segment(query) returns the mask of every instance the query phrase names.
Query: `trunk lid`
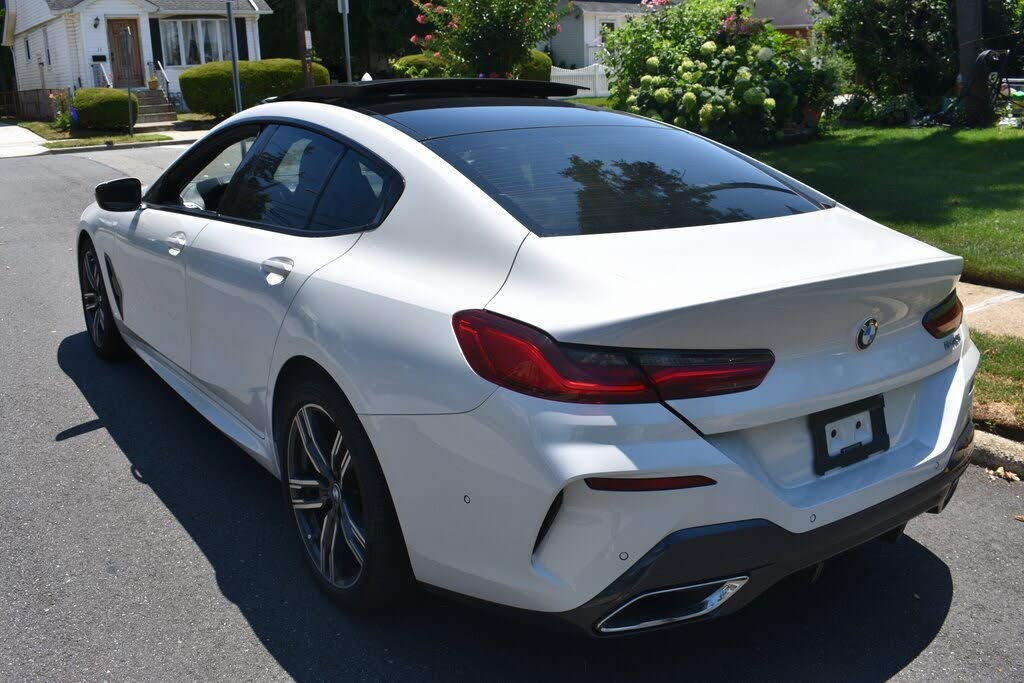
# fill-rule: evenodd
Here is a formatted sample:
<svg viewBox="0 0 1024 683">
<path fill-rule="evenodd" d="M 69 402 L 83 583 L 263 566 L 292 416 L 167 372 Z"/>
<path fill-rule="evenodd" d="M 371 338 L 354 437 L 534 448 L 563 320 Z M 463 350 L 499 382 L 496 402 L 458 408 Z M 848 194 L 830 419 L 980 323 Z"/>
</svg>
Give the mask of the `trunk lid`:
<svg viewBox="0 0 1024 683">
<path fill-rule="evenodd" d="M 928 334 L 920 319 L 956 286 L 963 260 L 877 224 L 842 207 L 789 217 L 656 231 L 542 238 L 531 234 L 522 245 L 505 285 L 486 308 L 536 326 L 564 342 L 631 348 L 676 349 L 771 349 L 777 362 L 759 388 L 735 394 L 673 401 L 669 404 L 706 435 L 744 429 L 795 418 L 903 386 L 933 374 L 955 362 L 959 354 Z M 877 340 L 865 351 L 856 347 L 857 332 L 869 317 L 878 320 Z"/>
</svg>

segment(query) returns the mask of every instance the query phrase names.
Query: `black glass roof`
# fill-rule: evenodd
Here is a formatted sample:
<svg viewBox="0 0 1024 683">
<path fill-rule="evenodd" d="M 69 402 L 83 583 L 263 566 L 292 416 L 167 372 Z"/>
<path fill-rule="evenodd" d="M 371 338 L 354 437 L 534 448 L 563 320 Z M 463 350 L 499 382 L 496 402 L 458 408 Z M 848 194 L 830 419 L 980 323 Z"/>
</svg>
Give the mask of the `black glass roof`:
<svg viewBox="0 0 1024 683">
<path fill-rule="evenodd" d="M 399 102 L 389 101 L 375 104 L 367 103 L 356 108 L 402 130 L 408 134 L 421 140 L 485 131 L 570 126 L 659 126 L 656 122 L 606 109 L 557 100 L 491 97 L 443 97 L 432 99 L 411 99 Z"/>
</svg>

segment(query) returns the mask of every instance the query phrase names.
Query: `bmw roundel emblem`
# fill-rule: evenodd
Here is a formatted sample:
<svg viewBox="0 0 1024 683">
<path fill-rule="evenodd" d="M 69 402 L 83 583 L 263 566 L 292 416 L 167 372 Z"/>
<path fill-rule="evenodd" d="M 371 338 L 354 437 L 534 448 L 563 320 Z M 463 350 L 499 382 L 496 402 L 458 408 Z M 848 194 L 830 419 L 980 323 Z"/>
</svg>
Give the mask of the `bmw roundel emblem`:
<svg viewBox="0 0 1024 683">
<path fill-rule="evenodd" d="M 869 318 L 861 324 L 857 337 L 856 343 L 858 348 L 862 350 L 867 349 L 874 341 L 877 335 L 878 327 L 878 321 L 874 318 Z"/>
</svg>

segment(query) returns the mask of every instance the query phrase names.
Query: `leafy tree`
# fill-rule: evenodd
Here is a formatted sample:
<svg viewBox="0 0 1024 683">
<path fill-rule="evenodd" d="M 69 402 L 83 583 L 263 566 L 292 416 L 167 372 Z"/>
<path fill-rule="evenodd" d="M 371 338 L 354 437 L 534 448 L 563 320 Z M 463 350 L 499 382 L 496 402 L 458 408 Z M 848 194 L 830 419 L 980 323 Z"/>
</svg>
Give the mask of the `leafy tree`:
<svg viewBox="0 0 1024 683">
<path fill-rule="evenodd" d="M 832 41 L 840 52 L 852 60 L 866 87 L 880 97 L 889 98 L 909 93 L 921 102 L 949 91 L 955 81 L 958 69 L 958 45 L 956 35 L 955 0 L 818 0 L 830 16 L 822 20 L 821 28 L 825 36 Z"/>
<path fill-rule="evenodd" d="M 558 0 L 447 0 L 444 4 L 422 0 L 411 0 L 420 13 L 415 18 L 423 32 L 410 36 L 410 42 L 445 59 L 455 73 L 492 77 L 509 76 L 529 58 L 531 49 L 561 30 L 558 19 L 568 9 L 558 10 Z"/>
<path fill-rule="evenodd" d="M 354 78 L 365 71 L 376 73 L 376 60 L 412 51 L 407 37 L 414 30 L 416 10 L 408 0 L 350 0 L 350 34 Z M 337 0 L 307 0 L 307 23 L 313 37 L 315 57 L 334 73 L 344 73 L 344 42 L 341 15 L 337 12 Z M 264 57 L 298 57 L 298 40 L 294 0 L 268 0 L 275 14 L 260 19 L 261 50 Z"/>
</svg>

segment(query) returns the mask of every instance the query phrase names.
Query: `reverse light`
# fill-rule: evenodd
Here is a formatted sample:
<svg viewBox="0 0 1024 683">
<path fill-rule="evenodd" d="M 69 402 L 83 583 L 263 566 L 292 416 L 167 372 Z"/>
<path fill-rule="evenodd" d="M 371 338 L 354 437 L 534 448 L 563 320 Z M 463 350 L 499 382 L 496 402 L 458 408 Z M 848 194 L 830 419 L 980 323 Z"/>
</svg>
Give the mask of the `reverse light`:
<svg viewBox="0 0 1024 683">
<path fill-rule="evenodd" d="M 466 310 L 453 315 L 454 332 L 467 362 L 478 375 L 500 386 L 522 393 L 554 400 L 581 403 L 644 403 L 718 395 L 753 389 L 761 383 L 773 364 L 774 358 L 770 351 L 665 351 L 620 349 L 560 344 L 541 330 L 500 315 L 480 310 Z"/>
<path fill-rule="evenodd" d="M 922 321 L 923 326 L 933 337 L 941 339 L 955 332 L 961 326 L 963 315 L 963 306 L 955 290 L 935 307 L 926 313 Z"/>
</svg>

